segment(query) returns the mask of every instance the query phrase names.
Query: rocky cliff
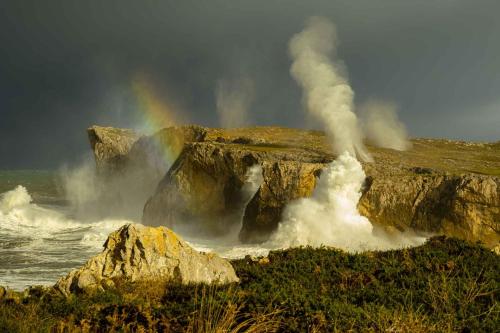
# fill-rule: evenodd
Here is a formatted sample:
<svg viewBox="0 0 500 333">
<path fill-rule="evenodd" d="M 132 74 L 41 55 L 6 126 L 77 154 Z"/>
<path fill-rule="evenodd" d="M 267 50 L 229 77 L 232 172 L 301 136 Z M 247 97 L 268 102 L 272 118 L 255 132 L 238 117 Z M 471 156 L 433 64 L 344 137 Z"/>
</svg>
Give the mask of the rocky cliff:
<svg viewBox="0 0 500 333">
<path fill-rule="evenodd" d="M 99 170 L 110 168 L 113 171 L 122 166 L 124 161 L 128 155 L 132 146 L 138 139 L 139 135 L 133 131 L 128 129 L 123 129 L 110 127 L 93 126 L 86 130 L 88 137 Z"/>
<path fill-rule="evenodd" d="M 82 267 L 71 272 L 56 283 L 55 288 L 65 295 L 72 293 L 113 285 L 113 279 L 119 278 L 131 281 L 167 279 L 185 284 L 192 283 L 227 283 L 239 281 L 232 266 L 227 260 L 223 259 L 212 253 L 208 254 L 197 252 L 172 231 L 164 227 L 155 228 L 129 224 L 122 227 L 109 235 L 105 243 L 103 252 L 92 258 Z"/>
<path fill-rule="evenodd" d="M 164 168 L 153 166 L 159 174 L 166 173 L 144 207 L 143 222 L 147 224 L 173 226 L 177 223 L 195 222 L 199 227 L 219 233 L 227 229 L 229 223 L 236 223 L 243 219 L 240 235 L 242 242 L 264 241 L 278 225 L 283 210 L 287 203 L 297 198 L 311 195 L 323 167 L 334 159 L 326 139 L 321 132 L 272 127 L 263 127 L 223 130 L 190 126 L 165 129 L 142 141 L 147 142 L 163 137 L 162 147 L 177 147 L 172 150 L 173 165 Z M 493 248 L 499 243 L 500 226 L 500 143 L 471 143 L 443 140 L 413 139 L 413 149 L 403 152 L 368 146 L 375 162 L 363 164 L 367 177 L 358 209 L 376 225 L 403 230 L 410 229 L 452 235 L 471 240 L 481 240 Z M 242 190 L 248 168 L 256 164 L 261 165 L 263 180 L 255 194 L 250 199 L 243 197 Z M 158 150 L 144 149 L 144 144 L 137 141 L 130 149 L 130 156 L 148 155 L 137 159 L 143 163 L 158 155 Z"/>
</svg>

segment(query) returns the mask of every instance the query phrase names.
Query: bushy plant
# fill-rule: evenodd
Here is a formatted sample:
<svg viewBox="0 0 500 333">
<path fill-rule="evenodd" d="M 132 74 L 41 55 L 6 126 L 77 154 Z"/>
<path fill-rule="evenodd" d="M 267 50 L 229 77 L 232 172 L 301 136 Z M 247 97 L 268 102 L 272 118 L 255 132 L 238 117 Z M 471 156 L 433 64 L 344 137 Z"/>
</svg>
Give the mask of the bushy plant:
<svg viewBox="0 0 500 333">
<path fill-rule="evenodd" d="M 182 285 L 163 281 L 151 281 L 139 283 L 116 281 L 113 289 L 65 298 L 54 293 L 42 293 L 26 298 L 20 303 L 4 301 L 0 302 L 0 326 L 9 332 L 26 331 L 21 323 L 30 321 L 30 331 L 46 331 L 50 328 L 56 332 L 86 331 L 161 332 L 243 332 L 247 331 L 316 332 L 355 331 L 392 332 L 493 331 L 499 327 L 500 260 L 498 256 L 480 245 L 443 237 L 436 237 L 419 247 L 392 251 L 351 254 L 332 248 L 297 248 L 272 252 L 265 261 L 248 258 L 232 261 L 241 283 L 227 286 Z"/>
</svg>

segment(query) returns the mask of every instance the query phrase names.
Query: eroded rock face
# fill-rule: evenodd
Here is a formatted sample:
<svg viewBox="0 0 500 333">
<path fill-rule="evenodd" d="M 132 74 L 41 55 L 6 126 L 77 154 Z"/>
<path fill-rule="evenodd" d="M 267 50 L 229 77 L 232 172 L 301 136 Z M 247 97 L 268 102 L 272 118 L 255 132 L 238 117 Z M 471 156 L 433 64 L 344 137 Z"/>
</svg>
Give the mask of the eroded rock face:
<svg viewBox="0 0 500 333">
<path fill-rule="evenodd" d="M 401 230 L 413 229 L 450 235 L 471 241 L 481 240 L 488 246 L 493 247 L 498 245 L 500 230 L 500 178 L 469 174 L 457 176 L 438 174 L 416 174 L 381 177 L 373 177 L 371 183 L 360 200 L 358 207 L 361 214 L 367 216 L 371 222 L 384 226 L 393 226 Z"/>
<path fill-rule="evenodd" d="M 275 143 L 270 134 L 259 142 L 229 139 L 210 141 L 188 145 L 172 168 L 160 184 L 155 195 L 146 203 L 143 222 L 172 225 L 177 221 L 210 218 L 224 224 L 224 217 L 233 211 L 244 210 L 243 223 L 239 238 L 245 242 L 264 242 L 278 226 L 283 210 L 291 200 L 311 195 L 323 167 L 334 159 L 326 143 L 317 133 L 303 132 L 301 142 L 283 142 L 286 130 L 281 129 Z M 363 164 L 367 177 L 359 205 L 360 212 L 377 225 L 402 230 L 412 229 L 425 232 L 442 233 L 473 241 L 480 240 L 492 247 L 499 242 L 499 178 L 492 175 L 481 175 L 461 171 L 461 167 L 482 172 L 498 170 L 500 159 L 495 160 L 495 144 L 472 144 L 442 140 L 421 140 L 413 141 L 414 150 L 405 152 L 369 147 L 376 162 Z M 238 207 L 240 190 L 246 170 L 253 163 L 261 164 L 263 171 L 263 183 L 250 201 L 243 207 Z M 181 219 L 174 215 L 180 206 L 182 213 Z M 456 163 L 465 157 L 469 158 L 466 162 Z M 486 155 L 486 162 L 479 160 Z M 289 132 L 289 136 L 294 137 L 295 133 Z"/>
<path fill-rule="evenodd" d="M 254 241 L 262 235 L 266 235 L 276 227 L 280 219 L 282 209 L 289 201 L 302 196 L 310 195 L 315 185 L 315 174 L 326 162 L 332 160 L 331 156 L 297 147 L 276 146 L 264 143 L 254 144 L 244 144 L 233 142 L 206 141 L 188 144 L 176 162 L 159 185 L 155 194 L 146 204 L 142 221 L 146 224 L 174 226 L 178 223 L 194 222 L 207 231 L 219 233 L 228 228 L 228 223 L 239 223 L 244 215 L 244 225 L 240 237 L 245 240 Z M 247 205 L 249 199 L 243 197 L 241 189 L 246 179 L 245 176 L 249 168 L 256 164 L 262 165 L 263 184 Z M 254 221 L 258 226 L 253 225 Z"/>
<path fill-rule="evenodd" d="M 89 141 L 95 157 L 96 163 L 99 169 L 111 169 L 112 171 L 120 168 L 123 164 L 124 160 L 130 151 L 134 143 L 139 139 L 139 135 L 132 130 L 109 127 L 93 126 L 87 130 Z"/>
<path fill-rule="evenodd" d="M 205 254 L 194 250 L 184 241 L 172 231 L 164 227 L 148 227 L 138 224 L 129 224 L 110 234 L 104 246 L 103 252 L 92 258 L 81 268 L 71 272 L 56 283 L 55 288 L 65 295 L 72 293 L 98 288 L 111 284 L 113 278 L 121 278 L 131 281 L 165 279 L 173 280 L 184 284 L 193 283 L 212 283 L 223 284 L 239 281 L 231 264 L 226 260 L 212 253 Z"/>
<path fill-rule="evenodd" d="M 90 212 L 100 218 L 107 217 L 111 214 L 116 217 L 140 220 L 144 204 L 153 193 L 160 181 L 177 158 L 184 147 L 185 142 L 202 140 L 206 133 L 204 128 L 197 126 L 169 127 L 161 130 L 150 136 L 141 136 L 131 130 L 94 126 L 88 129 L 88 134 L 95 158 L 97 169 L 93 200 L 80 209 L 85 215 Z"/>
<path fill-rule="evenodd" d="M 153 136 L 138 140 L 130 150 L 129 156 L 137 156 L 137 161 L 147 161 L 154 137 L 157 143 L 161 137 L 167 143 L 160 146 L 178 147 L 171 150 L 180 154 L 164 177 L 158 173 L 159 184 L 144 207 L 143 222 L 147 224 L 173 226 L 177 223 L 194 222 L 202 228 L 207 227 L 217 233 L 223 232 L 231 222 L 244 220 L 239 239 L 245 242 L 258 242 L 266 240 L 277 227 L 284 209 L 291 200 L 311 195 L 323 167 L 334 159 L 327 140 L 321 132 L 272 127 L 262 127 L 224 130 L 192 126 L 182 126 L 162 130 Z M 404 152 L 367 146 L 375 162 L 362 164 L 368 178 L 359 205 L 359 211 L 377 225 L 405 230 L 411 228 L 422 231 L 440 233 L 472 240 L 481 240 L 492 247 L 499 243 L 499 197 L 500 143 L 471 143 L 446 140 L 412 139 L 413 149 Z M 241 190 L 248 168 L 255 164 L 262 165 L 263 182 L 252 198 L 248 200 L 242 196 Z"/>
<path fill-rule="evenodd" d="M 289 202 L 298 198 L 311 196 L 316 185 L 317 178 L 325 164 L 323 163 L 313 163 L 290 161 L 279 161 L 275 162 L 263 161 L 263 182 L 258 191 L 250 201 L 246 207 L 242 228 L 239 235 L 240 239 L 244 242 L 262 242 L 267 240 L 271 234 L 277 227 L 284 209 Z"/>
</svg>

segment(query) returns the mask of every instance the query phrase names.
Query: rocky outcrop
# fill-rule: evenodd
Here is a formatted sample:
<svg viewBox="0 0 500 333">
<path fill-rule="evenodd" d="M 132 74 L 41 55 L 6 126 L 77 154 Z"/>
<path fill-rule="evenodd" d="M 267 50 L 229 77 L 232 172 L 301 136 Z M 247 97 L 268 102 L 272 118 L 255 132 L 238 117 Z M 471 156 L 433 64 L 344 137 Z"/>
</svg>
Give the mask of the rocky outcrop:
<svg viewBox="0 0 500 333">
<path fill-rule="evenodd" d="M 457 176 L 440 174 L 419 174 L 415 173 L 396 176 L 380 177 L 372 177 L 368 187 L 360 200 L 358 207 L 361 214 L 367 216 L 372 223 L 384 226 L 393 226 L 400 230 L 412 229 L 442 234 L 450 235 L 471 241 L 481 240 L 490 247 L 497 246 L 500 239 L 500 178 L 469 174 Z"/>
<path fill-rule="evenodd" d="M 229 223 L 240 223 L 242 215 L 245 222 L 241 234 L 241 239 L 254 241 L 260 234 L 266 235 L 274 229 L 279 221 L 283 207 L 291 200 L 312 193 L 315 184 L 317 172 L 323 167 L 324 163 L 331 162 L 332 156 L 298 147 L 277 146 L 264 142 L 256 144 L 244 144 L 226 139 L 224 142 L 216 141 L 209 141 L 187 144 L 180 156 L 159 185 L 155 194 L 145 205 L 143 219 L 145 224 L 174 226 L 178 223 L 195 222 L 197 226 L 207 232 L 219 233 L 227 229 Z M 242 192 L 242 187 L 245 182 L 248 169 L 256 163 L 262 167 L 263 183 L 247 205 L 249 198 L 245 198 Z M 254 222 L 259 225 L 253 227 Z M 244 227 L 251 225 L 250 229 Z"/>
<path fill-rule="evenodd" d="M 263 127 L 223 130 L 192 126 L 165 129 L 151 137 L 140 139 L 130 150 L 129 156 L 143 156 L 135 159 L 142 161 L 148 160 L 151 143 L 165 137 L 162 145 L 175 147 L 173 156 L 177 157 L 165 175 L 144 207 L 143 222 L 147 224 L 173 226 L 177 223 L 193 222 L 200 228 L 205 228 L 220 233 L 228 229 L 228 223 L 243 222 L 239 238 L 246 243 L 266 240 L 279 223 L 283 209 L 291 200 L 311 195 L 323 167 L 334 159 L 326 138 L 321 132 L 272 127 Z M 412 139 L 413 149 L 404 152 L 368 146 L 375 163 L 363 163 L 367 178 L 358 209 L 375 224 L 402 230 L 413 229 L 456 236 L 470 240 L 481 240 L 493 248 L 499 241 L 499 200 L 500 143 L 473 143 L 446 140 Z M 247 198 L 241 193 L 249 166 L 261 164 L 263 181 L 258 190 L 252 197 Z"/>
<path fill-rule="evenodd" d="M 246 206 L 244 215 L 242 228 L 239 235 L 241 240 L 245 242 L 261 242 L 267 240 L 269 236 L 276 228 L 281 219 L 282 212 L 288 203 L 293 200 L 303 197 L 307 197 L 312 194 L 324 163 L 314 163 L 291 161 L 283 161 L 273 162 L 263 161 L 263 177 L 264 181 L 257 192 Z"/>
<path fill-rule="evenodd" d="M 124 160 L 130 151 L 134 143 L 139 139 L 139 135 L 132 130 L 109 127 L 93 126 L 87 129 L 88 138 L 93 152 L 98 169 L 108 169 L 115 170 L 123 165 Z"/>
<path fill-rule="evenodd" d="M 231 264 L 226 260 L 214 254 L 197 252 L 172 231 L 164 227 L 154 228 L 136 224 L 129 224 L 110 234 L 104 245 L 103 252 L 92 258 L 81 268 L 71 272 L 57 282 L 54 288 L 65 295 L 113 285 L 113 279 L 119 278 L 131 281 L 166 279 L 185 284 L 192 283 L 215 283 L 219 284 L 235 282 L 239 281 Z"/>
</svg>

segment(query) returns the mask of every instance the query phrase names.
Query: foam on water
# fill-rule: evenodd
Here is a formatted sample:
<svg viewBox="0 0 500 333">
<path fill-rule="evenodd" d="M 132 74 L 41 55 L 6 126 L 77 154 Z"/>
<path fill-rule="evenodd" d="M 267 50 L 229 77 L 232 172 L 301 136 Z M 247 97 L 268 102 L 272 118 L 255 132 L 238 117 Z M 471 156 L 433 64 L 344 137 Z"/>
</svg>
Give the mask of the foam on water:
<svg viewBox="0 0 500 333">
<path fill-rule="evenodd" d="M 71 270 L 80 266 L 91 257 L 101 251 L 104 242 L 109 234 L 125 224 L 137 222 L 132 220 L 116 219 L 106 219 L 90 222 L 82 222 L 70 217 L 70 211 L 68 207 L 56 206 L 43 206 L 35 204 L 26 188 L 18 185 L 16 189 L 0 194 L 0 283 L 14 289 L 20 290 L 32 285 L 51 285 Z M 206 252 L 215 252 L 226 258 L 240 258 L 246 255 L 266 255 L 270 250 L 257 244 L 253 245 L 243 245 L 238 240 L 238 233 L 241 226 L 241 220 L 224 236 L 209 239 L 199 235 L 193 235 L 188 228 L 175 230 L 195 249 Z M 249 169 L 247 181 L 243 188 L 245 195 L 250 199 L 262 182 L 262 172 L 259 165 Z"/>
<path fill-rule="evenodd" d="M 109 219 L 87 223 L 80 222 L 69 218 L 62 207 L 43 207 L 33 203 L 32 198 L 24 186 L 17 186 L 16 188 L 0 195 L 0 252 L 2 260 L 0 267 L 0 285 L 7 285 L 12 288 L 21 289 L 32 284 L 52 284 L 61 276 L 65 274 L 70 270 L 82 264 L 89 258 L 100 251 L 108 234 L 123 225 L 134 221 Z"/>
</svg>

